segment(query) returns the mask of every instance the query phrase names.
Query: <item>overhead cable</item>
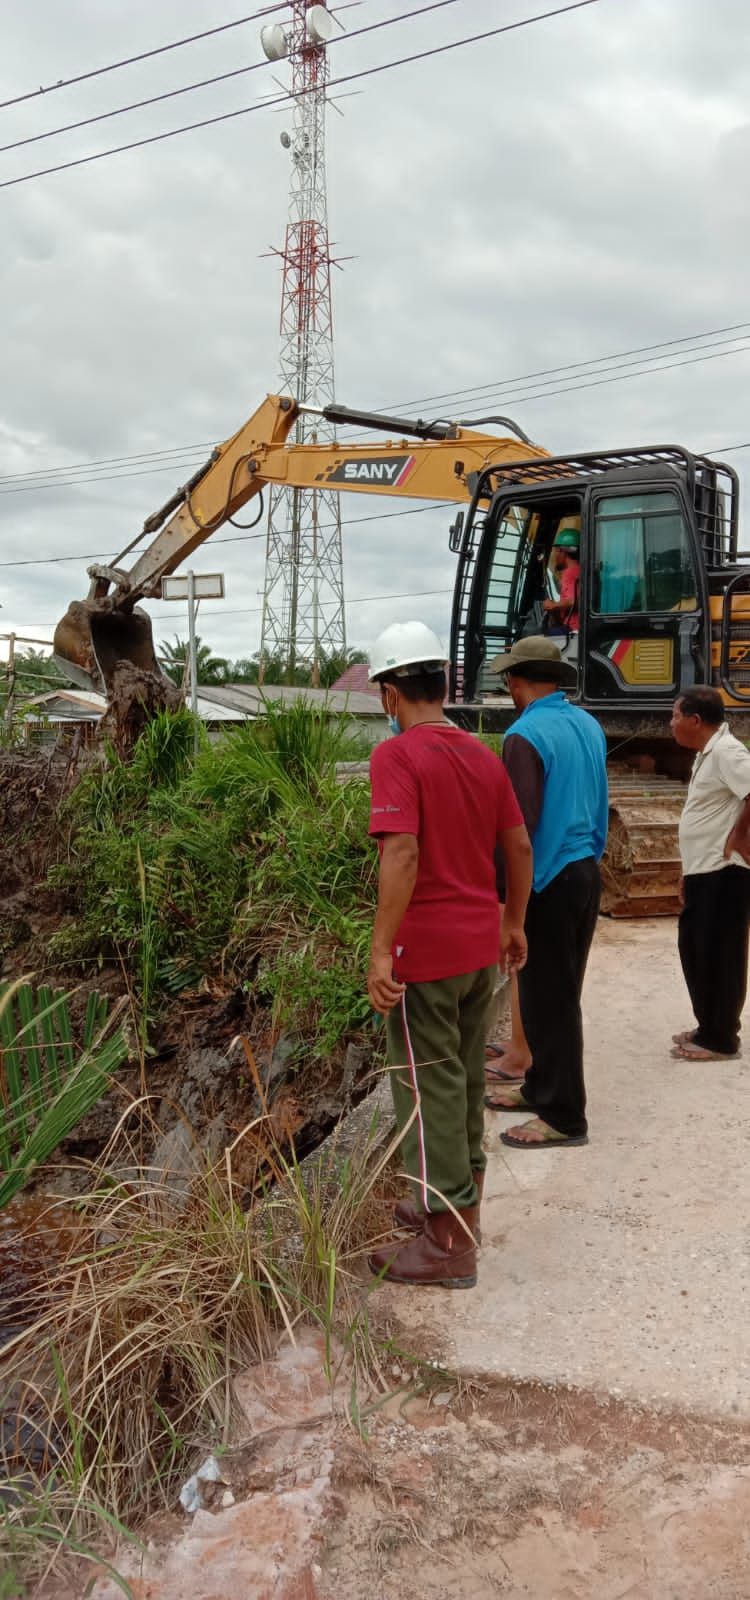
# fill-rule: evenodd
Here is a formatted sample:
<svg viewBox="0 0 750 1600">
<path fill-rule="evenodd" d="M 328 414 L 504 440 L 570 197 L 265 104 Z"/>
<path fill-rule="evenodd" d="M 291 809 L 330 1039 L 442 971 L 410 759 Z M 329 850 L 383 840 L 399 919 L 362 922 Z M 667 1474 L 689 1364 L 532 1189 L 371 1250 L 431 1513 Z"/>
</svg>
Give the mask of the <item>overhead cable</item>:
<svg viewBox="0 0 750 1600">
<path fill-rule="evenodd" d="M 219 114 L 182 126 L 71 160 L 0 182 L 0 189 L 15 186 L 45 176 L 89 164 L 116 155 L 164 141 L 182 134 L 226 122 L 256 112 L 298 102 L 301 96 L 314 91 L 302 89 L 295 94 L 284 93 L 229 112 Z M 330 79 L 327 85 L 328 90 L 390 71 L 398 67 L 416 63 L 544 21 L 602 3 L 602 0 L 572 0 L 568 4 L 479 33 Z"/>
<path fill-rule="evenodd" d="M 187 45 L 247 24 L 264 16 L 288 9 L 289 0 L 279 1 L 253 13 L 134 55 L 56 82 L 15 96 L 0 102 L 0 110 L 59 90 L 172 51 Z"/>
<path fill-rule="evenodd" d="M 390 511 L 378 512 L 361 517 L 346 517 L 342 523 L 343 527 L 400 517 L 413 516 L 455 507 L 455 501 L 432 501 L 427 504 Z M 109 552 L 100 552 L 85 554 L 73 554 L 0 561 L 0 568 L 38 566 L 109 559 Z M 212 549 L 219 545 L 240 542 L 244 543 L 267 538 L 264 532 L 220 537 L 210 536 Z M 339 525 L 333 523 L 317 525 L 321 533 Z"/>
<path fill-rule="evenodd" d="M 117 116 L 141 109 L 269 67 L 269 62 L 265 59 L 240 67 L 111 109 L 56 128 L 29 135 L 0 146 L 0 154 L 18 148 L 71 132 Z M 458 3 L 458 0 L 431 0 L 427 4 L 408 12 L 367 25 L 359 29 L 349 31 L 331 40 L 328 49 L 332 46 L 422 15 Z"/>
<path fill-rule="evenodd" d="M 23 472 L 0 475 L 0 494 L 3 484 L 55 477 L 62 488 L 85 480 L 78 478 L 68 480 L 70 475 L 116 465 L 128 466 L 158 458 L 173 458 L 213 449 L 216 441 L 211 440 L 183 446 L 168 447 L 152 452 L 139 452 L 108 458 L 92 458 L 85 461 L 54 467 L 28 469 Z M 488 387 L 498 393 L 512 383 L 525 383 L 547 372 L 574 374 L 578 369 L 595 367 L 620 358 L 651 350 L 662 350 L 735 330 L 750 328 L 750 323 L 744 322 L 713 330 L 708 330 L 643 347 L 636 347 L 606 356 L 597 357 L 507 379 L 496 379 L 492 385 L 477 385 L 455 393 L 479 400 Z M 374 409 L 386 412 L 400 408 L 423 406 L 445 398 L 445 394 L 436 394 L 409 401 L 391 402 Z M 110 474 L 103 471 L 90 481 L 108 481 Z M 659 367 L 649 367 L 640 375 L 647 376 Z M 140 470 L 127 474 L 134 477 L 143 475 Z M 581 372 L 580 376 L 594 376 L 597 374 Z M 695 344 L 694 348 L 712 348 Z M 182 464 L 175 459 L 175 466 Z"/>
<path fill-rule="evenodd" d="M 681 344 L 692 344 L 701 339 L 716 339 L 723 334 L 735 334 L 750 327 L 750 322 L 741 322 L 715 329 L 699 331 L 694 334 L 660 341 L 646 346 L 632 348 L 551 368 L 542 369 L 502 380 L 491 380 L 483 384 L 473 384 L 466 387 L 405 400 L 391 401 L 377 408 L 385 412 L 465 397 L 476 398 L 490 390 L 494 392 L 511 384 L 528 383 L 581 369 L 621 360 L 631 356 L 646 356 L 650 351 L 660 352 Z"/>
</svg>

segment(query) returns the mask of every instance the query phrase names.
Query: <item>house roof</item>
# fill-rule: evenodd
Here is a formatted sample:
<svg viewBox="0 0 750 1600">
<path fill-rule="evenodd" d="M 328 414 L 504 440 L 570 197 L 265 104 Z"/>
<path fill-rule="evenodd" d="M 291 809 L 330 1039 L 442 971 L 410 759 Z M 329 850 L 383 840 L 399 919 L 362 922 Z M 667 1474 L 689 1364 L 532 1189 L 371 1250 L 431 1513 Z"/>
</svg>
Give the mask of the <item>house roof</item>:
<svg viewBox="0 0 750 1600">
<path fill-rule="evenodd" d="M 379 690 L 377 685 L 369 682 L 369 664 L 365 662 L 351 664 L 332 685 L 333 691 L 365 693 L 379 700 Z"/>
<path fill-rule="evenodd" d="M 97 722 L 106 710 L 107 703 L 105 697 L 92 691 L 84 692 L 64 688 L 35 696 L 25 701 L 25 721 L 45 720 L 55 723 L 75 722 Z M 198 696 L 198 715 L 208 722 L 235 722 L 243 719 L 240 715 L 220 706 L 216 706 L 205 701 Z"/>
<path fill-rule="evenodd" d="M 43 718 L 53 721 L 96 722 L 107 708 L 104 697 L 93 692 L 85 692 L 62 688 L 34 696 L 24 701 L 25 720 L 34 721 Z"/>
<path fill-rule="evenodd" d="M 284 685 L 279 686 L 238 683 L 239 684 L 201 685 L 201 697 L 212 704 L 230 707 L 249 717 L 261 715 L 266 704 L 288 705 L 301 700 L 313 706 L 324 707 L 334 713 L 365 717 L 383 717 L 380 701 L 369 693 L 344 691 L 336 688 L 326 689 Z"/>
<path fill-rule="evenodd" d="M 383 717 L 379 699 L 374 700 L 372 694 L 310 688 L 305 686 L 279 686 L 242 684 L 201 685 L 197 703 L 198 715 L 207 723 L 233 723 L 254 719 L 263 714 L 266 704 L 288 705 L 300 700 L 327 709 L 335 714 L 347 713 L 356 717 Z M 32 698 L 25 702 L 25 716 L 28 721 L 47 720 L 51 722 L 97 722 L 107 708 L 104 696 L 95 693 L 62 688 Z"/>
</svg>

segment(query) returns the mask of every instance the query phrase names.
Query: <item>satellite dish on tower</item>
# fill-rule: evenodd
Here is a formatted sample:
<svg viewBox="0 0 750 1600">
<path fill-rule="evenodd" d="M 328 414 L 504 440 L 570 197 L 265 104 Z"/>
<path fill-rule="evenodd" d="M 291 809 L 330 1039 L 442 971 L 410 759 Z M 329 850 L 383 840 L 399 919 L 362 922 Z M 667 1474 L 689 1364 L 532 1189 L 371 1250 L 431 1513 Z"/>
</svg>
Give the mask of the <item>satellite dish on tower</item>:
<svg viewBox="0 0 750 1600">
<path fill-rule="evenodd" d="M 333 21 L 325 6 L 320 4 L 313 4 L 306 13 L 306 31 L 309 42 L 314 45 L 326 45 L 332 37 L 333 29 Z"/>
<path fill-rule="evenodd" d="M 280 135 L 280 142 L 283 148 L 288 150 L 291 145 L 291 138 L 287 131 L 282 131 Z"/>
<path fill-rule="evenodd" d="M 288 53 L 288 41 L 284 29 L 278 24 L 269 24 L 262 28 L 260 34 L 261 45 L 268 60 L 277 61 L 284 59 Z M 316 11 L 322 7 L 314 7 Z"/>
</svg>

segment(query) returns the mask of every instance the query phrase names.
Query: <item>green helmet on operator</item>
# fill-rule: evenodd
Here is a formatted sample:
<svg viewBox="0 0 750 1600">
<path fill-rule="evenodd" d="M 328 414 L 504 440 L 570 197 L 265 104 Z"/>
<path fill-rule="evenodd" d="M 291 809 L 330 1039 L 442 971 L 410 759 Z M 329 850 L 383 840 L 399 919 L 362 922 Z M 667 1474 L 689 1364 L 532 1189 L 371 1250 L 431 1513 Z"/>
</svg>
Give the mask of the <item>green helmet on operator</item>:
<svg viewBox="0 0 750 1600">
<path fill-rule="evenodd" d="M 556 535 L 553 544 L 553 548 L 559 548 L 578 551 L 580 547 L 580 531 L 570 528 L 563 528 Z"/>
</svg>

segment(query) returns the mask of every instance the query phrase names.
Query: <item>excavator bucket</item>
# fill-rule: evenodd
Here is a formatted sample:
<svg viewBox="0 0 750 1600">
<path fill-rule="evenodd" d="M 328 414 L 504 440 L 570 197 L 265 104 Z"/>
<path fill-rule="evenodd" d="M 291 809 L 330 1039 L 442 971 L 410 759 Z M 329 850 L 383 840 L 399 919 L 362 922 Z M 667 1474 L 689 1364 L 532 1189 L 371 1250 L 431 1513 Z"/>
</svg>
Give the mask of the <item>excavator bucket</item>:
<svg viewBox="0 0 750 1600">
<path fill-rule="evenodd" d="M 139 672 L 163 676 L 154 649 L 151 621 L 147 613 L 138 607 L 117 607 L 107 597 L 73 602 L 56 628 L 53 644 L 53 655 L 63 672 L 83 687 L 105 692 L 109 701 L 113 697 L 115 669 L 122 663 L 128 663 Z"/>
</svg>

